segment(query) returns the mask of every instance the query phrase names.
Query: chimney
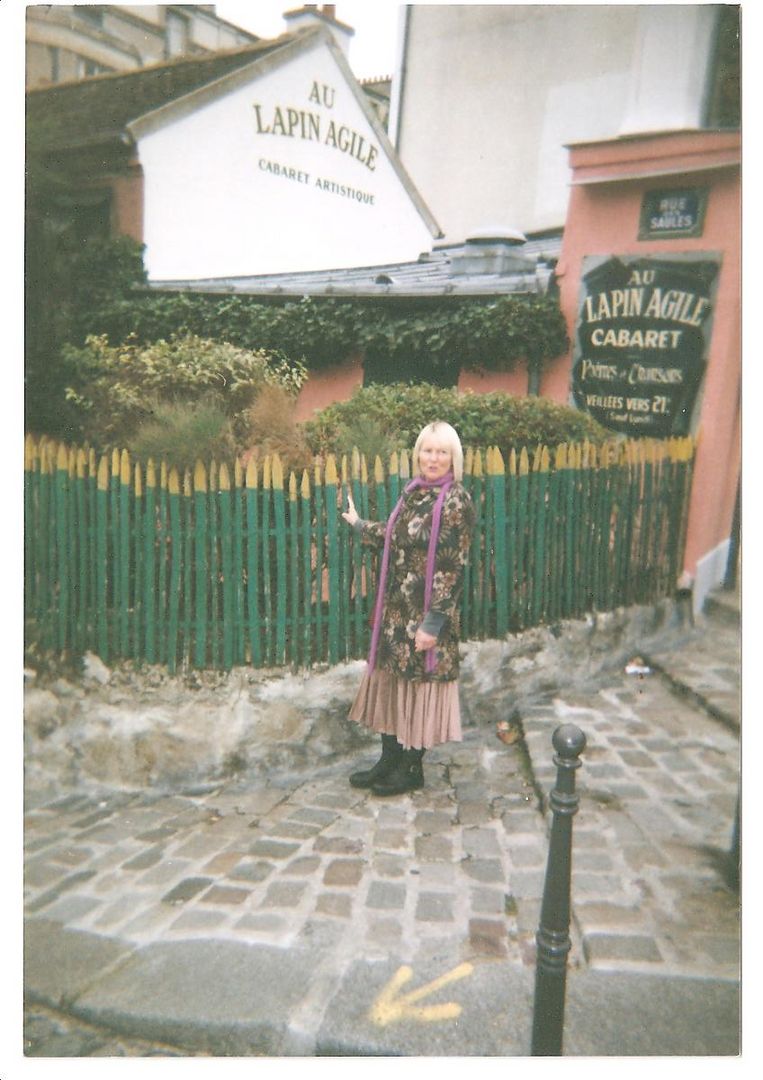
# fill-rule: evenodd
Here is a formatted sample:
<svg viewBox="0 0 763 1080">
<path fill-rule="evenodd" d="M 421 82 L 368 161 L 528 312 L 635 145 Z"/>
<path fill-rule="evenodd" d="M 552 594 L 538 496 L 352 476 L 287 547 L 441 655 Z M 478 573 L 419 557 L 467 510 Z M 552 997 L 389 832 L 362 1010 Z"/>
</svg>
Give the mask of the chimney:
<svg viewBox="0 0 763 1080">
<path fill-rule="evenodd" d="M 354 35 L 354 29 L 336 19 L 336 4 L 324 4 L 319 7 L 315 4 L 305 4 L 300 8 L 291 10 L 284 13 L 283 17 L 289 31 L 293 31 L 317 26 L 321 26 L 328 30 L 347 58 L 351 39 Z"/>
<path fill-rule="evenodd" d="M 489 274 L 533 273 L 535 269 L 535 260 L 521 253 L 520 249 L 526 242 L 526 237 L 517 229 L 500 226 L 475 230 L 467 239 L 461 250 L 453 253 L 451 257 L 452 272 L 454 276 Z"/>
</svg>

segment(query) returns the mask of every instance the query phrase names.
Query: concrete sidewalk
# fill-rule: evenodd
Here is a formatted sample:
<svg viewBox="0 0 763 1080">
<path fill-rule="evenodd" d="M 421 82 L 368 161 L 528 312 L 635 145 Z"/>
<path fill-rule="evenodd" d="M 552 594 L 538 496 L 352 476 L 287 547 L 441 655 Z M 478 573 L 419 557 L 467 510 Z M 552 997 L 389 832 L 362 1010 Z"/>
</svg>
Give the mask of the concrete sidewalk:
<svg viewBox="0 0 763 1080">
<path fill-rule="evenodd" d="M 41 1056 L 149 1055 L 527 1055 L 530 1049 L 534 956 L 550 821 L 541 806 L 554 781 L 551 735 L 560 722 L 576 722 L 589 740 L 577 778 L 582 802 L 574 827 L 573 920 L 564 1052 L 579 1055 L 721 1055 L 738 1053 L 738 896 L 726 877 L 738 788 L 739 634 L 734 620 L 710 614 L 650 675 L 615 674 L 589 693 L 546 701 L 522 715 L 523 737 L 505 743 L 492 727 L 467 729 L 463 744 L 440 747 L 425 757 L 426 788 L 411 795 L 385 801 L 348 787 L 352 762 L 311 777 L 279 777 L 266 786 L 237 782 L 211 790 L 109 796 L 96 801 L 76 794 L 30 811 L 26 819 L 26 1053 Z"/>
</svg>

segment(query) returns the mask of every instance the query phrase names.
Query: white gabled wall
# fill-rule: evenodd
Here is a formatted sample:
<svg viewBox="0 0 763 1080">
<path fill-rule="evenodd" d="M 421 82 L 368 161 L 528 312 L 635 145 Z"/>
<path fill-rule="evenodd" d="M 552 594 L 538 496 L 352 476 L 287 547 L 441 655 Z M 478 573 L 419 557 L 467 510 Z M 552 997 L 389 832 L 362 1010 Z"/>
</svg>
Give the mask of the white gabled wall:
<svg viewBox="0 0 763 1080">
<path fill-rule="evenodd" d="M 400 159 L 450 241 L 459 242 L 480 228 L 499 223 L 529 232 L 562 227 L 566 218 L 570 176 L 566 144 L 612 138 L 631 132 L 695 128 L 701 123 L 701 108 L 711 54 L 716 5 L 658 4 L 549 5 L 415 4 L 407 8 L 407 45 L 398 58 L 391 112 L 391 128 Z"/>
<path fill-rule="evenodd" d="M 188 279 L 368 265 L 416 259 L 421 252 L 431 250 L 433 236 L 390 160 L 327 44 L 321 42 L 249 82 L 138 138 L 138 151 L 145 178 L 144 236 L 148 273 L 151 280 Z"/>
</svg>

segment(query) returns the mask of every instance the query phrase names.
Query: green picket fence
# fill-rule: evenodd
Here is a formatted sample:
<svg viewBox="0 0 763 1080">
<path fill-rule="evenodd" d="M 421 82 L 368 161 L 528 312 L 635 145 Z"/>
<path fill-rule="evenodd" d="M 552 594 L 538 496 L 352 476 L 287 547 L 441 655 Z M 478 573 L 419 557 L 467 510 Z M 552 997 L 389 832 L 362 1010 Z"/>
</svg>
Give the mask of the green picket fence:
<svg viewBox="0 0 763 1080">
<path fill-rule="evenodd" d="M 377 457 L 371 475 L 358 452 L 338 462 L 331 456 L 308 472 L 286 475 L 277 456 L 234 466 L 198 463 L 193 471 L 133 463 L 125 450 L 96 458 L 94 451 L 27 437 L 25 445 L 25 598 L 28 640 L 42 650 L 73 655 L 94 651 L 106 662 L 124 659 L 169 667 L 227 670 L 236 665 L 305 667 L 365 656 L 369 642 L 368 621 L 374 598 L 375 562 L 340 517 L 343 492 L 350 489 L 362 517 L 386 519 L 411 471 L 408 451 L 393 454 L 386 468 Z M 507 463 L 496 448 L 466 452 L 464 481 L 476 505 L 476 521 L 462 604 L 463 637 L 485 639 L 597 610 L 656 600 L 674 590 L 683 551 L 694 450 L 691 438 L 663 441 L 612 442 L 599 447 L 587 443 L 512 452 Z"/>
</svg>

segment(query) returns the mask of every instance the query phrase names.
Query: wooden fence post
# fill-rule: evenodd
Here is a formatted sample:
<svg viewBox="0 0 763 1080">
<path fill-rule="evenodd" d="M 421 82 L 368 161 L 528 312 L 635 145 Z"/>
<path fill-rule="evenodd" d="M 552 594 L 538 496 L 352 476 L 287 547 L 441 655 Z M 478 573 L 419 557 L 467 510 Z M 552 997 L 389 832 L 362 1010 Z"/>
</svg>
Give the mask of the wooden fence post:
<svg viewBox="0 0 763 1080">
<path fill-rule="evenodd" d="M 300 558 L 299 545 L 300 537 L 297 494 L 297 477 L 293 471 L 289 475 L 288 520 L 289 550 L 289 561 L 290 631 L 287 635 L 287 653 L 290 664 L 297 665 L 299 657 L 300 633 L 300 613 L 299 606 L 300 592 L 299 588 Z"/>
<path fill-rule="evenodd" d="M 133 488 L 134 496 L 134 524 L 133 547 L 134 579 L 134 602 L 132 644 L 132 655 L 136 663 L 140 663 L 144 656 L 143 650 L 144 634 L 144 598 L 143 581 L 144 565 L 142 556 L 144 543 L 143 532 L 145 525 L 145 517 L 143 509 L 143 478 L 141 465 L 136 462 L 134 466 Z"/>
<path fill-rule="evenodd" d="M 313 536 L 311 514 L 311 500 L 309 472 L 303 469 L 300 490 L 300 502 L 302 549 L 302 600 L 303 622 L 302 659 L 303 667 L 309 667 L 313 659 L 313 639 L 312 630 L 315 616 L 314 612 L 320 604 L 320 582 L 312 572 L 312 549 L 315 542 Z M 313 587 L 315 581 L 315 602 L 313 598 Z"/>
<path fill-rule="evenodd" d="M 172 466 L 168 474 L 169 521 L 171 561 L 168 598 L 169 604 L 169 611 L 167 633 L 167 662 L 169 673 L 174 674 L 177 664 L 179 629 L 179 617 L 181 594 L 182 561 L 183 551 L 181 535 L 180 510 L 180 480 L 177 468 Z"/>
<path fill-rule="evenodd" d="M 103 455 L 99 464 L 97 476 L 96 564 L 96 635 L 98 654 L 103 661 L 107 662 L 110 654 L 109 645 L 109 627 L 107 597 L 107 586 L 109 561 L 108 550 L 109 463 L 107 455 Z"/>
<path fill-rule="evenodd" d="M 328 564 L 328 663 L 335 664 L 339 659 L 340 594 L 340 567 L 337 514 L 337 492 L 338 478 L 334 455 L 328 455 L 326 463 L 324 488 L 325 492 L 326 526 Z"/>
<path fill-rule="evenodd" d="M 499 448 L 495 447 L 492 455 L 490 480 L 493 491 L 494 533 L 495 616 L 495 632 L 498 637 L 502 637 L 507 633 L 509 626 L 509 587 L 507 577 L 508 568 L 507 553 L 507 519 L 505 463 Z"/>
<path fill-rule="evenodd" d="M 207 623 L 208 589 L 207 532 L 207 474 L 203 463 L 199 461 L 195 465 L 193 482 L 194 500 L 194 543 L 195 573 L 194 665 L 198 668 L 205 668 L 207 659 Z"/>
<path fill-rule="evenodd" d="M 234 663 L 243 664 L 245 659 L 244 570 L 243 544 L 244 532 L 243 518 L 244 506 L 243 486 L 244 474 L 241 462 L 237 457 L 234 466 L 234 482 L 232 523 L 233 541 L 233 563 L 232 570 L 234 594 L 233 600 L 234 608 Z"/>
</svg>

